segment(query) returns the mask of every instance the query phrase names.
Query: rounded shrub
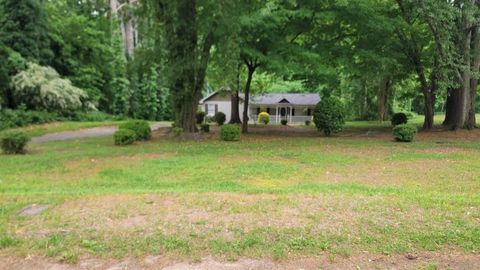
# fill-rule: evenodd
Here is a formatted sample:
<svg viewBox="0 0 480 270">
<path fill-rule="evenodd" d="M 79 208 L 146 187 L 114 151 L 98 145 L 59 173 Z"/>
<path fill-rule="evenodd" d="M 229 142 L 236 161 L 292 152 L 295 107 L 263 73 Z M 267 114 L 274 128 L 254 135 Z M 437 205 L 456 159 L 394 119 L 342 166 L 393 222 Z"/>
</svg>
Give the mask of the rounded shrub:
<svg viewBox="0 0 480 270">
<path fill-rule="evenodd" d="M 314 121 L 315 125 L 319 131 L 323 131 L 326 136 L 330 136 L 332 133 L 341 132 L 345 123 L 345 111 L 344 107 L 342 103 L 339 99 L 332 97 L 326 97 L 321 100 L 316 106 L 314 112 Z"/>
<path fill-rule="evenodd" d="M 2 150 L 5 154 L 20 154 L 25 153 L 25 147 L 29 141 L 30 140 L 29 136 L 24 133 L 25 132 L 17 131 L 5 131 L 0 137 L 0 146 Z"/>
<path fill-rule="evenodd" d="M 408 120 L 408 118 L 406 114 L 404 113 L 396 113 L 392 116 L 391 121 L 392 126 L 395 126 L 403 124 L 407 124 Z"/>
<path fill-rule="evenodd" d="M 218 112 L 214 115 L 214 119 L 216 123 L 220 126 L 222 126 L 226 121 L 226 115 L 222 112 Z"/>
<path fill-rule="evenodd" d="M 310 120 L 306 120 L 305 123 L 306 126 L 310 126 L 311 122 Z"/>
<path fill-rule="evenodd" d="M 128 145 L 132 144 L 137 140 L 135 131 L 128 129 L 124 128 L 116 131 L 113 136 L 114 138 L 114 144 L 117 145 Z"/>
<path fill-rule="evenodd" d="M 266 112 L 261 112 L 258 116 L 258 122 L 266 125 L 270 122 L 270 115 Z"/>
<path fill-rule="evenodd" d="M 225 141 L 239 141 L 240 139 L 240 137 L 241 131 L 239 126 L 231 124 L 226 124 L 228 125 L 223 125 L 220 129 L 220 138 Z"/>
<path fill-rule="evenodd" d="M 202 132 L 207 133 L 211 132 L 210 131 L 210 125 L 208 124 L 201 124 L 200 128 Z"/>
<path fill-rule="evenodd" d="M 398 125 L 393 128 L 393 135 L 396 141 L 403 142 L 409 142 L 413 141 L 417 133 L 417 127 L 412 125 L 402 124 Z"/>
<path fill-rule="evenodd" d="M 135 120 L 133 121 L 129 121 L 119 126 L 119 129 L 128 129 L 134 131 L 136 135 L 136 140 L 147 140 L 151 138 L 151 131 L 149 123 L 147 121 L 139 120 Z"/>
<path fill-rule="evenodd" d="M 282 125 L 286 126 L 288 122 L 288 120 L 284 119 L 282 119 L 281 122 Z"/>
<path fill-rule="evenodd" d="M 205 119 L 206 113 L 202 111 L 198 111 L 196 114 L 196 122 L 197 124 L 201 124 L 203 123 Z"/>
</svg>

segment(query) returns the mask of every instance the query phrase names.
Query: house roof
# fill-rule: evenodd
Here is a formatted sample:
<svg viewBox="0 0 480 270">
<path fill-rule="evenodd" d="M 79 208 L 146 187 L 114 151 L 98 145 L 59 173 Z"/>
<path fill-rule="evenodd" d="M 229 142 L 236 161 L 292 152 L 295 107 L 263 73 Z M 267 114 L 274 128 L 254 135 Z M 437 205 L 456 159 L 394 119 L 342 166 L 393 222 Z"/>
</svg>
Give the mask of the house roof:
<svg viewBox="0 0 480 270">
<path fill-rule="evenodd" d="M 304 105 L 306 106 L 311 105 L 316 105 L 320 100 L 320 95 L 317 93 L 267 93 L 269 94 L 255 95 L 250 96 L 250 104 L 255 105 L 270 105 L 281 104 Z M 220 91 L 215 91 L 200 101 L 201 105 L 216 95 Z M 244 93 L 239 93 L 240 100 L 244 100 Z"/>
<path fill-rule="evenodd" d="M 270 94 L 257 95 L 251 96 L 250 103 L 253 105 L 264 105 L 283 104 L 288 103 L 294 105 L 316 105 L 320 100 L 320 95 L 316 93 L 268 93 Z"/>
</svg>

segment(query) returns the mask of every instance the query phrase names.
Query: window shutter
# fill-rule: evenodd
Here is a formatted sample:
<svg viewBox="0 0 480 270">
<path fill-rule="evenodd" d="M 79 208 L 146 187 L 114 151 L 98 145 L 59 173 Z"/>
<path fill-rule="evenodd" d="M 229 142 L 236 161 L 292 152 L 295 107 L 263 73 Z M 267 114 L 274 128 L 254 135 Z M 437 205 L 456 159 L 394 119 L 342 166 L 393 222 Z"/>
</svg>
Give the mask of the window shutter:
<svg viewBox="0 0 480 270">
<path fill-rule="evenodd" d="M 215 115 L 218 111 L 218 104 L 215 104 Z"/>
</svg>

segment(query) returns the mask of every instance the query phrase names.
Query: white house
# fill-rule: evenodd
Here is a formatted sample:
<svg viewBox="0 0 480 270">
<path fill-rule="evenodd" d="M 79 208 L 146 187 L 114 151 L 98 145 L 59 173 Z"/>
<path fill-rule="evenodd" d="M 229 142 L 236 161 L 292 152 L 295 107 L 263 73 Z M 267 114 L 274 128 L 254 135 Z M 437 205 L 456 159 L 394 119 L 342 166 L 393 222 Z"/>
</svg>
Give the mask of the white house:
<svg viewBox="0 0 480 270">
<path fill-rule="evenodd" d="M 259 112 L 266 112 L 270 114 L 270 123 L 279 123 L 284 119 L 291 123 L 302 123 L 308 120 L 312 120 L 313 111 L 315 107 L 320 100 L 319 94 L 315 93 L 267 93 L 269 94 L 255 95 L 250 97 L 248 114 L 250 123 L 257 122 Z M 200 101 L 200 109 L 208 114 L 208 116 L 213 116 L 217 112 L 221 112 L 225 113 L 228 123 L 231 115 L 231 91 L 217 91 L 212 93 Z M 239 108 L 241 118 L 243 114 L 243 100 L 244 96 L 241 92 Z"/>
</svg>

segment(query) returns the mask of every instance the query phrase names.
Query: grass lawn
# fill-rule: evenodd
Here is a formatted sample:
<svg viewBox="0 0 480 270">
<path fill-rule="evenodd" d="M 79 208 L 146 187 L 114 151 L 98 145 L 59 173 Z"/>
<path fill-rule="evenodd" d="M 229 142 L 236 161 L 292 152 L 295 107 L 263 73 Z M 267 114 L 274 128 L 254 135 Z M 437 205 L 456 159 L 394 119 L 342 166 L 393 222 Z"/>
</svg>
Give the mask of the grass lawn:
<svg viewBox="0 0 480 270">
<path fill-rule="evenodd" d="M 223 261 L 244 258 L 266 258 L 277 261 L 321 255 L 333 260 L 363 256 L 380 256 L 428 252 L 478 257 L 480 250 L 480 134 L 479 130 L 453 132 L 437 131 L 419 134 L 417 141 L 409 144 L 393 142 L 389 131 L 375 123 L 349 123 L 346 133 L 328 139 L 303 127 L 278 127 L 286 132 L 264 132 L 259 126 L 239 142 L 230 143 L 218 141 L 216 133 L 201 141 L 189 141 L 156 135 L 153 140 L 126 147 L 114 147 L 111 137 L 36 144 L 29 145 L 29 155 L 17 156 L 0 155 L 0 256 L 21 256 L 34 255 L 74 264 L 86 257 L 110 259 L 139 258 L 154 254 L 193 262 L 210 255 Z M 51 207 L 39 216 L 22 217 L 17 214 L 20 209 L 31 204 L 47 204 Z M 287 133 L 293 129 L 307 130 L 303 133 Z"/>
<path fill-rule="evenodd" d="M 87 128 L 91 128 L 105 126 L 116 126 L 126 121 L 112 121 L 90 122 L 66 121 L 62 122 L 55 122 L 47 124 L 39 125 L 32 125 L 24 127 L 19 128 L 15 129 L 18 130 L 25 131 L 28 135 L 33 137 L 40 136 L 44 135 L 48 133 L 68 131 L 73 131 Z"/>
</svg>

